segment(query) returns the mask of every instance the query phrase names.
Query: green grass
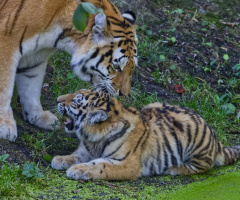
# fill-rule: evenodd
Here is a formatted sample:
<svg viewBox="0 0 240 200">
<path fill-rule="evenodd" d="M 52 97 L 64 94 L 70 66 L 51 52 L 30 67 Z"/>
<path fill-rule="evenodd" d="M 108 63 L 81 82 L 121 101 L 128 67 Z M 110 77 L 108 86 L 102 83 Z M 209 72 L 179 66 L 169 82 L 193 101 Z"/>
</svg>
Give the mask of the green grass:
<svg viewBox="0 0 240 200">
<path fill-rule="evenodd" d="M 36 166 L 34 162 L 29 163 L 25 163 L 23 167 L 17 164 L 8 164 L 5 160 L 8 156 L 8 154 L 4 154 L 0 156 L 0 196 L 2 197 L 6 196 L 6 197 L 10 196 L 14 197 L 21 196 L 21 198 L 31 196 L 29 193 L 27 188 L 32 185 L 34 185 L 37 187 L 42 188 L 43 185 L 41 179 L 45 177 L 44 176 L 39 169 L 37 165 Z"/>
<path fill-rule="evenodd" d="M 195 199 L 202 200 L 208 199 L 215 200 L 225 200 L 229 199 L 234 200 L 238 200 L 239 198 L 240 191 L 239 190 L 240 185 L 239 181 L 240 177 L 240 172 L 232 172 L 234 173 L 229 173 L 222 176 L 216 177 L 211 177 L 205 181 L 203 182 L 199 182 L 191 184 L 185 187 L 178 190 L 175 194 L 171 195 L 169 195 L 168 199 L 171 200 L 186 200 L 184 199 L 193 200 L 197 200 Z M 158 197 L 155 198 L 158 199 Z"/>
</svg>

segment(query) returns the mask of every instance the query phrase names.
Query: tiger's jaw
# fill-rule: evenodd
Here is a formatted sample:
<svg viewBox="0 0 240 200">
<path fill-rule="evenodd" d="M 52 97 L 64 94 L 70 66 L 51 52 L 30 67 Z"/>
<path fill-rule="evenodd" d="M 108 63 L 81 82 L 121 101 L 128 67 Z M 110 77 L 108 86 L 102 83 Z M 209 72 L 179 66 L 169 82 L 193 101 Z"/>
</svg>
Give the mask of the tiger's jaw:
<svg viewBox="0 0 240 200">
<path fill-rule="evenodd" d="M 75 127 L 75 121 L 74 117 L 70 115 L 68 110 L 69 110 L 67 106 L 66 107 L 63 103 L 59 103 L 58 106 L 58 112 L 63 115 L 67 116 L 67 119 L 65 123 L 65 131 L 68 133 L 74 133 L 76 132 Z"/>
</svg>

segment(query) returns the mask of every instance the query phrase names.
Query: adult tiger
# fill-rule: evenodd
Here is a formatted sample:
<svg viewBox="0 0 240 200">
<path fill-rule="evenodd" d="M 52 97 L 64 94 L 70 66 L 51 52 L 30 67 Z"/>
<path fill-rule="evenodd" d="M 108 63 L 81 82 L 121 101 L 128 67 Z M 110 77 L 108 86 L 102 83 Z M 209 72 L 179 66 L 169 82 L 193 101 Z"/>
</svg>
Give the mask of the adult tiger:
<svg viewBox="0 0 240 200">
<path fill-rule="evenodd" d="M 163 174 L 178 175 L 188 175 L 192 174 L 203 173 L 214 166 L 219 166 L 228 165 L 240 160 L 240 146 L 228 147 L 224 147 L 217 138 L 213 130 L 202 117 L 190 109 L 172 105 L 167 105 L 156 102 L 148 105 L 139 111 L 131 107 L 124 106 L 121 102 L 105 93 L 88 90 L 80 90 L 73 94 L 69 94 L 63 95 L 58 98 L 59 103 L 58 106 L 60 113 L 68 115 L 69 119 L 65 126 L 66 132 L 75 132 L 80 140 L 80 144 L 77 150 L 70 155 L 58 156 L 54 157 L 51 164 L 52 168 L 60 170 L 68 169 L 66 173 L 69 178 L 74 179 L 96 179 L 119 180 L 129 180 L 144 176 L 150 176 Z"/>
<path fill-rule="evenodd" d="M 53 53 L 55 49 L 62 49 L 72 55 L 71 65 L 75 74 L 82 79 L 86 81 L 91 81 L 96 88 L 106 91 L 111 95 L 118 93 L 124 95 L 129 93 L 132 72 L 137 61 L 136 36 L 135 15 L 130 11 L 121 14 L 119 10 L 108 0 L 88 0 L 97 6 L 102 8 L 105 14 L 98 14 L 89 18 L 86 30 L 83 34 L 78 31 L 73 27 L 72 18 L 74 11 L 78 5 L 75 0 L 1 0 L 0 5 L 0 71 L 0 138 L 8 139 L 10 141 L 14 141 L 17 136 L 17 129 L 10 104 L 15 80 L 22 107 L 24 119 L 39 127 L 50 130 L 57 119 L 50 111 L 43 111 L 40 101 L 40 94 L 48 58 Z"/>
</svg>

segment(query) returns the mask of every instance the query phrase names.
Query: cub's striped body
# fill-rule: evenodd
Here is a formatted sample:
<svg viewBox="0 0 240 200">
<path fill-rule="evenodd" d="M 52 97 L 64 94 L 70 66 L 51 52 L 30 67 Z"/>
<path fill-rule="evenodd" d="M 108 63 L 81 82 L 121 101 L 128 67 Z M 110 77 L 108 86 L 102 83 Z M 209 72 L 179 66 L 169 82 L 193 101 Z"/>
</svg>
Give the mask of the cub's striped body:
<svg viewBox="0 0 240 200">
<path fill-rule="evenodd" d="M 228 148 L 224 147 L 218 140 L 213 130 L 208 125 L 205 120 L 192 110 L 176 106 L 157 103 L 149 104 L 139 112 L 133 108 L 124 106 L 114 98 L 106 94 L 88 90 L 81 90 L 73 94 L 62 95 L 58 99 L 59 103 L 58 107 L 60 112 L 69 116 L 71 120 L 68 121 L 65 128 L 67 132 L 75 131 L 81 142 L 79 148 L 70 155 L 54 157 L 51 164 L 54 169 L 67 169 L 67 176 L 72 179 L 94 179 L 125 180 L 134 179 L 143 176 L 150 176 L 163 174 L 180 175 L 186 175 L 202 173 L 215 166 L 229 165 L 240 159 L 240 146 Z"/>
<path fill-rule="evenodd" d="M 119 11 L 109 0 L 90 0 L 88 1 L 103 9 L 105 14 L 98 14 L 95 16 L 90 16 L 85 32 L 81 33 L 73 27 L 72 20 L 73 13 L 78 5 L 75 0 L 1 0 L 0 5 L 0 69 L 0 137 L 12 141 L 16 140 L 17 134 L 16 123 L 15 123 L 10 105 L 14 84 L 16 82 L 18 93 L 23 109 L 23 113 L 24 119 L 37 126 L 46 129 L 52 129 L 57 119 L 53 114 L 48 111 L 43 111 L 40 101 L 40 94 L 48 58 L 57 48 L 65 51 L 72 55 L 71 65 L 75 74 L 82 79 L 91 82 L 99 90 L 107 91 L 111 96 L 118 93 L 124 95 L 130 92 L 131 75 L 137 62 L 136 36 L 135 15 L 129 11 L 122 14 Z"/>
</svg>

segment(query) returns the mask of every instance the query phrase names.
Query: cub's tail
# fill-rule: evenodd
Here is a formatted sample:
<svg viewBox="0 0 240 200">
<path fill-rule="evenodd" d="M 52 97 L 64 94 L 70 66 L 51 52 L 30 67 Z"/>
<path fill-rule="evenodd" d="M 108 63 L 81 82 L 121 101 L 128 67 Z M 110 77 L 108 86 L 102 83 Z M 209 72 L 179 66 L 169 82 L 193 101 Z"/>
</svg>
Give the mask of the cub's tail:
<svg viewBox="0 0 240 200">
<path fill-rule="evenodd" d="M 232 164 L 240 160 L 240 146 L 227 147 L 223 147 L 223 146 L 219 141 L 218 143 L 218 149 L 216 158 L 215 162 L 215 166 L 219 166 L 228 165 Z"/>
</svg>

